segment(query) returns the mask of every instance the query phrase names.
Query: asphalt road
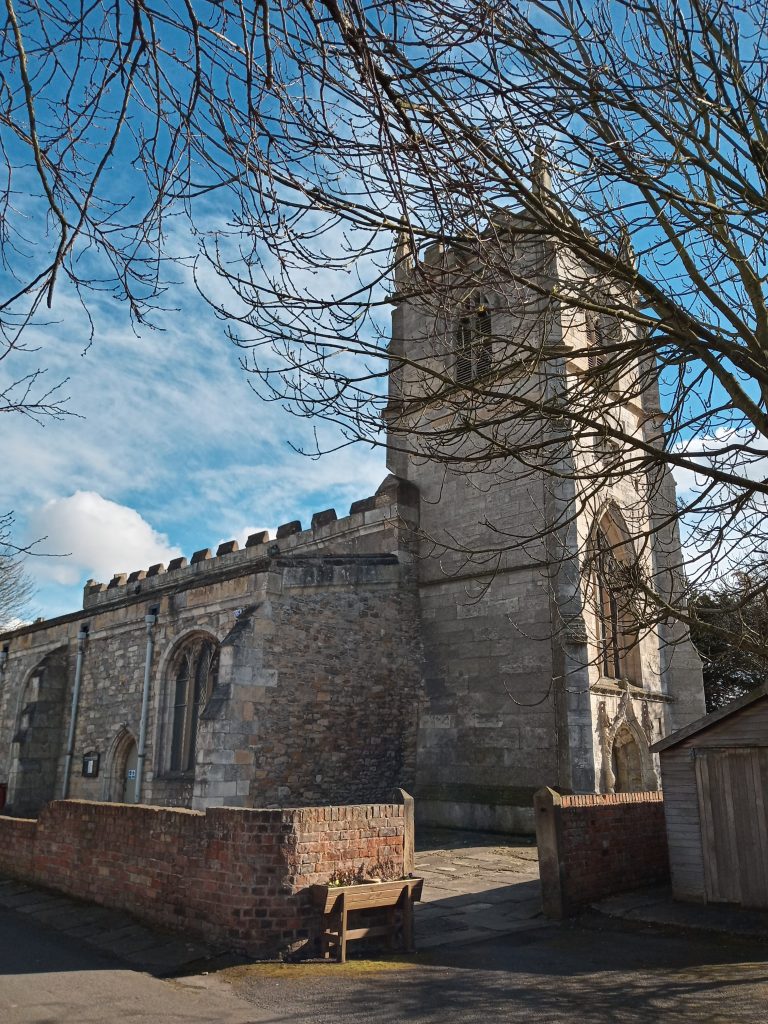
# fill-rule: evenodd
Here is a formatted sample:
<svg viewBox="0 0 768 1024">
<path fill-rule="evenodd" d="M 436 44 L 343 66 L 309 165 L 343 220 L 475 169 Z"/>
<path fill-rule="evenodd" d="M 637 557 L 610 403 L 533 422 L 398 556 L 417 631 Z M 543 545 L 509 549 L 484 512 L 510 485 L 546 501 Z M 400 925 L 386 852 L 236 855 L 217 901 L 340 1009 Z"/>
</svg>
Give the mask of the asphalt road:
<svg viewBox="0 0 768 1024">
<path fill-rule="evenodd" d="M 142 974 L 9 910 L 0 912 L 0 1021 L 4 1024 L 158 1024 L 163 1021 L 196 1024 L 318 1024 L 413 1022 L 417 1024 L 461 1024 L 487 1021 L 586 1024 L 703 1024 L 753 1024 L 765 1020 L 768 1003 L 768 946 L 699 935 L 669 934 L 594 917 L 580 926 L 543 926 L 473 944 L 430 950 L 402 963 L 353 961 L 345 965 L 318 963 L 302 965 L 261 964 L 229 969 L 216 975 L 165 982 Z"/>
<path fill-rule="evenodd" d="M 365 964 L 287 966 L 265 965 L 228 970 L 235 991 L 252 1001 L 259 1022 L 310 1022 L 314 1024 L 414 1022 L 418 1024 L 461 1024 L 487 1021 L 586 1024 L 728 1024 L 765 1022 L 768 1008 L 768 946 L 699 936 L 673 935 L 619 925 L 597 917 L 585 927 L 542 927 L 466 946 L 445 948 L 417 956 L 411 965 L 368 970 Z"/>
<path fill-rule="evenodd" d="M 229 989 L 195 988 L 175 982 L 162 981 L 128 967 L 115 958 L 111 958 L 42 925 L 21 914 L 8 910 L 0 910 L 0 1023 L 7 1024 L 156 1024 L 163 1022 L 175 1024 L 243 1024 L 255 1020 L 250 1007 L 235 997 Z"/>
</svg>

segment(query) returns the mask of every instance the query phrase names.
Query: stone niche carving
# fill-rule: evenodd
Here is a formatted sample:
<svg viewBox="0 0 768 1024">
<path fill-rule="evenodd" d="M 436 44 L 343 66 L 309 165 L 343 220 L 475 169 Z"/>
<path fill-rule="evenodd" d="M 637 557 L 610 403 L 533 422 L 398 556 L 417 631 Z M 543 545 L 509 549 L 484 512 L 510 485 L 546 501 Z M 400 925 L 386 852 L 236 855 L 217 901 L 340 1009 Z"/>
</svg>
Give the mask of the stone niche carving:
<svg viewBox="0 0 768 1024">
<path fill-rule="evenodd" d="M 639 720 L 635 707 L 635 702 L 627 691 L 619 699 L 614 716 L 609 712 L 606 700 L 598 704 L 597 729 L 601 761 L 600 788 L 604 793 L 654 791 L 659 787 L 658 776 L 649 747 L 652 736 L 653 727 L 646 701 L 642 701 Z"/>
</svg>

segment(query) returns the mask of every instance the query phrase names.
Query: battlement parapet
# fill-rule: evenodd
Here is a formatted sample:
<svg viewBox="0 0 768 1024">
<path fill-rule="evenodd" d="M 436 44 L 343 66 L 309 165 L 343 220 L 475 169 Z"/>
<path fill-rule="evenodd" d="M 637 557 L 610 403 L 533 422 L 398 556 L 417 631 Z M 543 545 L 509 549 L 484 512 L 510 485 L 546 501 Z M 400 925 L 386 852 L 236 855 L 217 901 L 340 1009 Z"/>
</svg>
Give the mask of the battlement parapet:
<svg viewBox="0 0 768 1024">
<path fill-rule="evenodd" d="M 333 507 L 313 514 L 309 529 L 303 529 L 299 519 L 278 525 L 273 541 L 268 531 L 260 531 L 248 536 L 244 549 L 234 540 L 219 543 L 214 556 L 210 548 L 199 549 L 189 560 L 182 556 L 172 559 L 166 566 L 161 563 L 129 573 L 116 573 L 107 584 L 89 579 L 84 588 L 83 609 L 92 610 L 120 601 L 145 598 L 155 592 L 177 585 L 188 585 L 205 573 L 213 577 L 223 572 L 236 574 L 239 568 L 244 575 L 278 558 L 282 565 L 293 553 L 305 556 L 315 550 L 320 553 L 332 547 L 352 547 L 364 537 L 375 544 L 377 535 L 387 530 L 394 535 L 380 541 L 390 544 L 391 551 L 381 550 L 377 553 L 385 558 L 394 553 L 400 544 L 403 531 L 412 531 L 419 523 L 419 491 L 408 482 L 389 474 L 374 495 L 352 503 L 349 516 L 339 518 Z M 309 580 L 303 568 L 295 578 Z M 313 579 L 319 582 L 321 570 L 313 571 Z M 368 551 L 366 556 L 374 558 L 376 553 Z M 408 546 L 403 538 L 402 547 Z"/>
</svg>

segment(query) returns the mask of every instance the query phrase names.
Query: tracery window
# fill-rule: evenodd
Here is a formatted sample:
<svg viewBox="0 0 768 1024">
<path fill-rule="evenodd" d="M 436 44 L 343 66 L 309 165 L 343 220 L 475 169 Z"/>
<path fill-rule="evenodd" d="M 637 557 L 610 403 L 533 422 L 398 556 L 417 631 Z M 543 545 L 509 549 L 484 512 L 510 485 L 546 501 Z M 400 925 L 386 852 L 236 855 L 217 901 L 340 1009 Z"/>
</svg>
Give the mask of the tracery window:
<svg viewBox="0 0 768 1024">
<path fill-rule="evenodd" d="M 630 565 L 631 546 L 611 515 L 606 515 L 594 531 L 592 559 L 594 570 L 595 611 L 599 668 L 601 675 L 610 679 L 621 679 L 640 685 L 641 679 L 637 625 L 631 608 Z"/>
<path fill-rule="evenodd" d="M 491 315 L 486 303 L 482 301 L 475 304 L 471 303 L 467 304 L 457 326 L 456 341 L 456 383 L 465 385 L 486 377 L 492 369 L 492 326 Z"/>
<path fill-rule="evenodd" d="M 172 662 L 169 678 L 172 694 L 169 767 L 172 772 L 186 773 L 194 770 L 198 728 L 200 716 L 212 693 L 217 681 L 219 658 L 219 646 L 216 640 L 209 636 L 196 636 L 183 645 Z"/>
</svg>

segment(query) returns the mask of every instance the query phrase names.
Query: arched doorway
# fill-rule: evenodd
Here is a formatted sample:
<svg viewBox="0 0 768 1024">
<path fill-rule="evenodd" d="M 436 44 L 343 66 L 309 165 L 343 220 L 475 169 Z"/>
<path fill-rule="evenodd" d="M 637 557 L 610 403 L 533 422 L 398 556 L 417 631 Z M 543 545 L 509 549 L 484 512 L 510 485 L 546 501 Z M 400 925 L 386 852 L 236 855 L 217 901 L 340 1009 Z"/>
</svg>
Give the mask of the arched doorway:
<svg viewBox="0 0 768 1024">
<path fill-rule="evenodd" d="M 628 727 L 624 726 L 618 730 L 614 740 L 612 751 L 612 768 L 614 776 L 614 792 L 637 792 L 643 790 L 643 771 L 641 751 L 637 742 Z"/>
<path fill-rule="evenodd" d="M 135 803 L 137 778 L 138 754 L 136 740 L 128 729 L 123 729 L 113 743 L 109 761 L 105 799 L 111 802 L 126 803 Z"/>
<path fill-rule="evenodd" d="M 138 752 L 135 740 L 131 739 L 131 741 L 127 748 L 125 756 L 122 783 L 122 797 L 121 802 L 126 803 L 136 803 Z"/>
</svg>

